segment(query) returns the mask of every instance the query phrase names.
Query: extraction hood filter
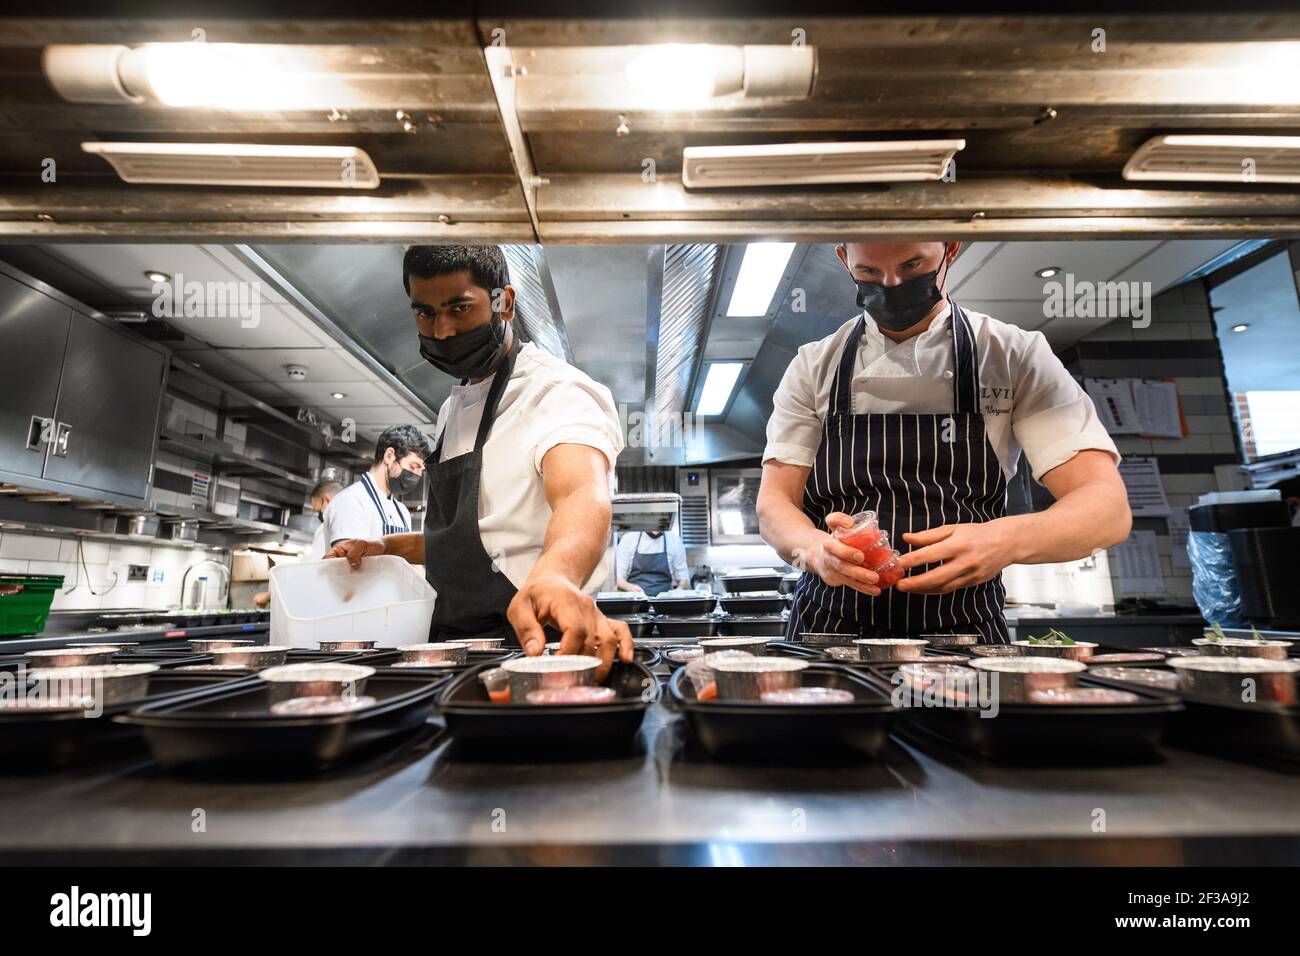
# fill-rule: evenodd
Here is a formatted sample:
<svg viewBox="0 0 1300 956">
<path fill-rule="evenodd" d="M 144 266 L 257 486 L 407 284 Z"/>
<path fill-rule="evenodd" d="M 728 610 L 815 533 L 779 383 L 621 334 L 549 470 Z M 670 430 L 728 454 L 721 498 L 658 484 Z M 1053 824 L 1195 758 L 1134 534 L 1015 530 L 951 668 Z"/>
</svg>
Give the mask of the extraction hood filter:
<svg viewBox="0 0 1300 956">
<path fill-rule="evenodd" d="M 683 183 L 687 188 L 925 181 L 941 180 L 956 152 L 964 148 L 965 139 L 943 140 L 842 143 L 814 143 L 705 147 L 686 147 L 683 151 Z"/>
<path fill-rule="evenodd" d="M 1140 147 L 1124 167 L 1123 175 L 1126 180 L 1252 183 L 1300 183 L 1300 136 L 1236 135 L 1167 135 L 1151 138 Z"/>
<path fill-rule="evenodd" d="M 104 157 L 125 182 L 141 184 L 178 184 L 183 185 L 346 189 L 374 189 L 380 184 L 377 170 L 366 151 L 353 147 L 295 145 L 185 143 L 84 142 L 83 151 Z"/>
</svg>

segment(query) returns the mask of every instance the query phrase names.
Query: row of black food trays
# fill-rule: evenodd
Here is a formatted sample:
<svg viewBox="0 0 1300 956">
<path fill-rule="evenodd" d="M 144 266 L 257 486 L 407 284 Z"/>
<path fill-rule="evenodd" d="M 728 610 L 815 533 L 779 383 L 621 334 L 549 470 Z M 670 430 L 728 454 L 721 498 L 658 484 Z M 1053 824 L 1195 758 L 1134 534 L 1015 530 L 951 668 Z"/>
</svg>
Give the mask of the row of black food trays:
<svg viewBox="0 0 1300 956">
<path fill-rule="evenodd" d="M 650 596 L 629 592 L 617 596 L 597 596 L 597 605 L 604 614 L 612 616 L 642 615 L 650 613 L 672 617 L 701 616 L 713 614 L 720 604 L 723 611 L 730 614 L 778 614 L 788 608 L 789 596 L 777 593 L 730 594 L 719 597 L 711 595 Z"/>
</svg>

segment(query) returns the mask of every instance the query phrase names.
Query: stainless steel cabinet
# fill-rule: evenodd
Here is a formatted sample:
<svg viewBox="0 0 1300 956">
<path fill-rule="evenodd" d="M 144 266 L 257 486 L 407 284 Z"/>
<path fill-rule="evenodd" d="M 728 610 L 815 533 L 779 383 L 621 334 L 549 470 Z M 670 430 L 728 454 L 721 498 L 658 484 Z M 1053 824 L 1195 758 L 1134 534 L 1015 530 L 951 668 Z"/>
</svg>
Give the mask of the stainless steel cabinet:
<svg viewBox="0 0 1300 956">
<path fill-rule="evenodd" d="M 48 441 L 54 437 L 56 402 L 64 353 L 73 313 L 71 308 L 0 273 L 0 470 L 22 476 L 41 477 L 44 471 Z"/>
<path fill-rule="evenodd" d="M 164 348 L 137 339 L 38 282 L 0 271 L 0 440 L 0 479 L 16 481 L 31 477 L 33 485 L 90 497 L 144 502 L 148 496 L 168 354 Z"/>
</svg>

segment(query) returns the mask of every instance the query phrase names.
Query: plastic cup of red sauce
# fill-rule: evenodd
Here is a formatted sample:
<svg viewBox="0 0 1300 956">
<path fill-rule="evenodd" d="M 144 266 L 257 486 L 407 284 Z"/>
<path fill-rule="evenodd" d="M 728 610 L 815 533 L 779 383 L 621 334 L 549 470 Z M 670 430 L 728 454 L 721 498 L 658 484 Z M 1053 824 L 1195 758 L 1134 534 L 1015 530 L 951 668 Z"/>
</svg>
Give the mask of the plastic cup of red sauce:
<svg viewBox="0 0 1300 956">
<path fill-rule="evenodd" d="M 900 564 L 900 555 L 891 545 L 888 533 L 879 528 L 876 512 L 866 511 L 851 516 L 854 525 L 847 529 L 837 529 L 832 535 L 839 541 L 862 552 L 864 556 L 863 566 L 877 573 L 879 586 L 883 589 L 894 586 L 906 576 L 906 571 Z"/>
</svg>

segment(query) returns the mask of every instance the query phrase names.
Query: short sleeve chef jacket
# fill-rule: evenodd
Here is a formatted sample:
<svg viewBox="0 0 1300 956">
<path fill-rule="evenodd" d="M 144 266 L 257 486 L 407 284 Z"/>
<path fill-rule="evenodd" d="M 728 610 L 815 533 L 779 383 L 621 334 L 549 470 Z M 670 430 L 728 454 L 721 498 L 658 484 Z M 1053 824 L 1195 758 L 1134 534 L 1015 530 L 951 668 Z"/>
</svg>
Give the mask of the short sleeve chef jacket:
<svg viewBox="0 0 1300 956">
<path fill-rule="evenodd" d="M 522 346 L 500 402 L 496 418 L 484 446 L 479 501 L 479 527 L 484 548 L 515 586 L 520 588 L 540 556 L 551 511 L 544 489 L 541 468 L 543 457 L 558 444 L 581 444 L 597 449 L 605 457 L 611 482 L 616 458 L 625 445 L 617 411 L 609 389 L 562 360 L 528 342 Z M 455 386 L 438 414 L 437 434 L 446 430 L 440 461 L 445 461 L 472 451 L 491 382 L 491 377 L 479 383 Z M 586 590 L 596 589 L 608 578 L 611 548 L 607 552 L 587 583 Z"/>
<path fill-rule="evenodd" d="M 1115 444 L 1099 420 L 1093 402 L 1064 367 L 1040 332 L 1026 330 L 966 309 L 974 332 L 979 359 L 980 405 L 988 437 L 1007 478 L 1014 476 L 1022 448 L 1036 480 L 1084 449 L 1099 449 L 1120 460 Z M 884 336 L 869 315 L 857 350 L 851 390 L 853 412 L 857 414 L 895 413 L 926 414 L 953 412 L 953 365 L 950 305 L 924 332 L 897 344 Z M 830 336 L 801 347 L 786 371 L 775 394 L 763 459 L 811 467 L 820 441 L 837 364 L 858 319 L 856 315 Z"/>
</svg>

